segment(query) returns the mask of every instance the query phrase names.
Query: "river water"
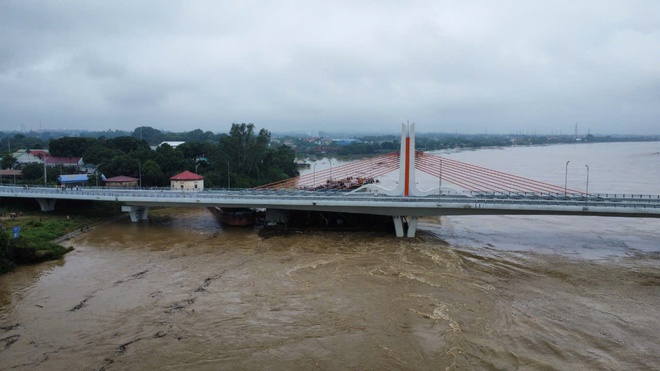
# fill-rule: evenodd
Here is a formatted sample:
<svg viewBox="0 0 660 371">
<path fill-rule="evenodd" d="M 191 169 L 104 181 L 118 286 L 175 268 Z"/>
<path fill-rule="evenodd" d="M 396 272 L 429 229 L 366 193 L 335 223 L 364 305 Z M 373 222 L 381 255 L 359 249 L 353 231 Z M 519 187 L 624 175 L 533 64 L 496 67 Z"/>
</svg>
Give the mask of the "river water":
<svg viewBox="0 0 660 371">
<path fill-rule="evenodd" d="M 126 219 L 100 226 L 66 244 L 76 248 L 61 261 L 22 267 L 0 277 L 0 369 L 211 369 L 459 369 L 656 369 L 660 363 L 660 220 L 586 217 L 494 216 L 423 218 L 417 238 L 401 238 L 374 232 L 311 232 L 261 239 L 254 229 L 222 229 L 206 209 L 162 209 L 151 214 L 164 216 L 159 223 L 131 224 Z M 586 164 L 590 165 L 590 192 L 629 193 L 660 193 L 660 142 L 523 147 L 444 153 L 447 157 L 558 184 L 564 183 L 566 161 L 570 161 L 567 180 L 570 189 L 586 186 Z M 431 188 L 436 180 L 420 176 L 420 188 Z"/>
</svg>

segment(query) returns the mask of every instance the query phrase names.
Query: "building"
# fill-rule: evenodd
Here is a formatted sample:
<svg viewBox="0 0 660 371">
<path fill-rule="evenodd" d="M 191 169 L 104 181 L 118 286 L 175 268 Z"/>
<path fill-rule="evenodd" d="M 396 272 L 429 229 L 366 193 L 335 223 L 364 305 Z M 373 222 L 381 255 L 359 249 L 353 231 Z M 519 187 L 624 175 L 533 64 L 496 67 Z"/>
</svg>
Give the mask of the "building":
<svg viewBox="0 0 660 371">
<path fill-rule="evenodd" d="M 83 165 L 82 157 L 68 157 L 48 156 L 45 160 L 47 166 L 54 167 L 59 167 L 57 166 L 66 167 L 76 167 L 78 168 Z"/>
<path fill-rule="evenodd" d="M 127 176 L 115 176 L 117 177 L 107 178 L 104 180 L 105 184 L 108 188 L 124 188 L 137 187 L 139 179 Z"/>
<path fill-rule="evenodd" d="M 164 141 L 158 145 L 159 147 L 165 144 L 166 144 L 172 147 L 173 148 L 175 148 L 180 145 L 185 143 L 185 141 Z"/>
<path fill-rule="evenodd" d="M 16 160 L 17 165 L 22 168 L 25 165 L 34 163 L 43 164 L 43 159 L 49 156 L 48 150 L 38 149 L 31 149 L 27 150 L 25 149 L 21 149 L 11 154 Z"/>
<path fill-rule="evenodd" d="M 86 184 L 89 179 L 87 174 L 63 174 L 58 176 L 57 180 L 61 183 L 62 187 L 69 187 L 82 186 Z"/>
<path fill-rule="evenodd" d="M 15 185 L 16 181 L 16 177 L 22 177 L 22 171 L 20 170 L 13 170 L 10 169 L 6 170 L 0 170 L 0 184 L 8 183 L 6 184 L 8 184 L 13 182 Z"/>
<path fill-rule="evenodd" d="M 200 191 L 204 189 L 204 185 L 203 176 L 194 173 L 189 171 L 185 171 L 181 173 L 176 175 L 175 175 L 170 178 L 172 190 L 193 191 Z"/>
</svg>

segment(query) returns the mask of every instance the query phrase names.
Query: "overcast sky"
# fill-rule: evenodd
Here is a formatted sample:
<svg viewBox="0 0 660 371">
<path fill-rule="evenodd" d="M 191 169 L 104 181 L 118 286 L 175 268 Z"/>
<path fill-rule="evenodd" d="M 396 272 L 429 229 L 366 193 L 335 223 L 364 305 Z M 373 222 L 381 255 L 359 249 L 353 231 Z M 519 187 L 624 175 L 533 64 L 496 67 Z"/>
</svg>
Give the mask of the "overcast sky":
<svg viewBox="0 0 660 371">
<path fill-rule="evenodd" d="M 51 1 L 1 0 L 0 5 L 0 130 L 77 129 L 133 129 L 142 125 L 170 131 L 200 129 L 226 133 L 232 122 L 250 122 L 274 132 L 313 130 L 398 133 L 400 123 L 410 119 L 420 132 L 513 133 L 572 133 L 576 122 L 581 133 L 660 134 L 660 0 L 435 1 L 171 1 Z"/>
</svg>

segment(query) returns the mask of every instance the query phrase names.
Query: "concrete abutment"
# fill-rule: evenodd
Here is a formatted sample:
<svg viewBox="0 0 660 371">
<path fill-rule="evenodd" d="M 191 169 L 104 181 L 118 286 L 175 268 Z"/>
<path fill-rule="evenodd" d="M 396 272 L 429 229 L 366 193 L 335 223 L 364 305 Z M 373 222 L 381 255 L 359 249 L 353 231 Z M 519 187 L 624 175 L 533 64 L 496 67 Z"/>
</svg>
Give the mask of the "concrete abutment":
<svg viewBox="0 0 660 371">
<path fill-rule="evenodd" d="M 55 206 L 57 199 L 36 198 L 36 200 L 39 204 L 41 211 L 44 212 L 53 211 L 55 208 Z"/>
<path fill-rule="evenodd" d="M 132 222 L 137 222 L 141 221 L 146 220 L 148 219 L 148 215 L 149 207 L 139 206 L 122 206 L 122 211 L 127 212 L 128 212 Z"/>
</svg>

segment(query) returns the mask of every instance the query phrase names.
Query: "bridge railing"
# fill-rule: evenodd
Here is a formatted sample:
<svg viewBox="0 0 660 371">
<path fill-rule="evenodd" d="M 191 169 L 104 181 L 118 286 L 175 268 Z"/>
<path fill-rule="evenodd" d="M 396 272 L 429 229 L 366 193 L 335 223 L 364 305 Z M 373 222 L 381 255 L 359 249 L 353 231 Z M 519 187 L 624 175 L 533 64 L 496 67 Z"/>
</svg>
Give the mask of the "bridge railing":
<svg viewBox="0 0 660 371">
<path fill-rule="evenodd" d="M 463 195 L 434 195 L 413 197 L 393 196 L 372 193 L 358 194 L 349 194 L 337 191 L 331 192 L 321 192 L 298 190 L 278 190 L 262 189 L 185 191 L 166 189 L 151 190 L 139 189 L 98 189 L 86 188 L 64 190 L 46 187 L 22 187 L 0 186 L 0 195 L 17 197 L 40 198 L 60 198 L 65 195 L 75 198 L 92 200 L 96 197 L 102 197 L 140 199 L 143 203 L 145 198 L 152 199 L 201 199 L 210 201 L 217 200 L 252 200 L 275 199 L 297 201 L 327 201 L 338 202 L 343 201 L 373 203 L 392 202 L 453 204 L 451 203 L 495 205 L 545 205 L 574 206 L 660 208 L 660 195 L 622 194 L 592 194 L 586 195 L 578 193 L 573 194 L 537 193 L 500 193 L 474 192 Z"/>
</svg>

